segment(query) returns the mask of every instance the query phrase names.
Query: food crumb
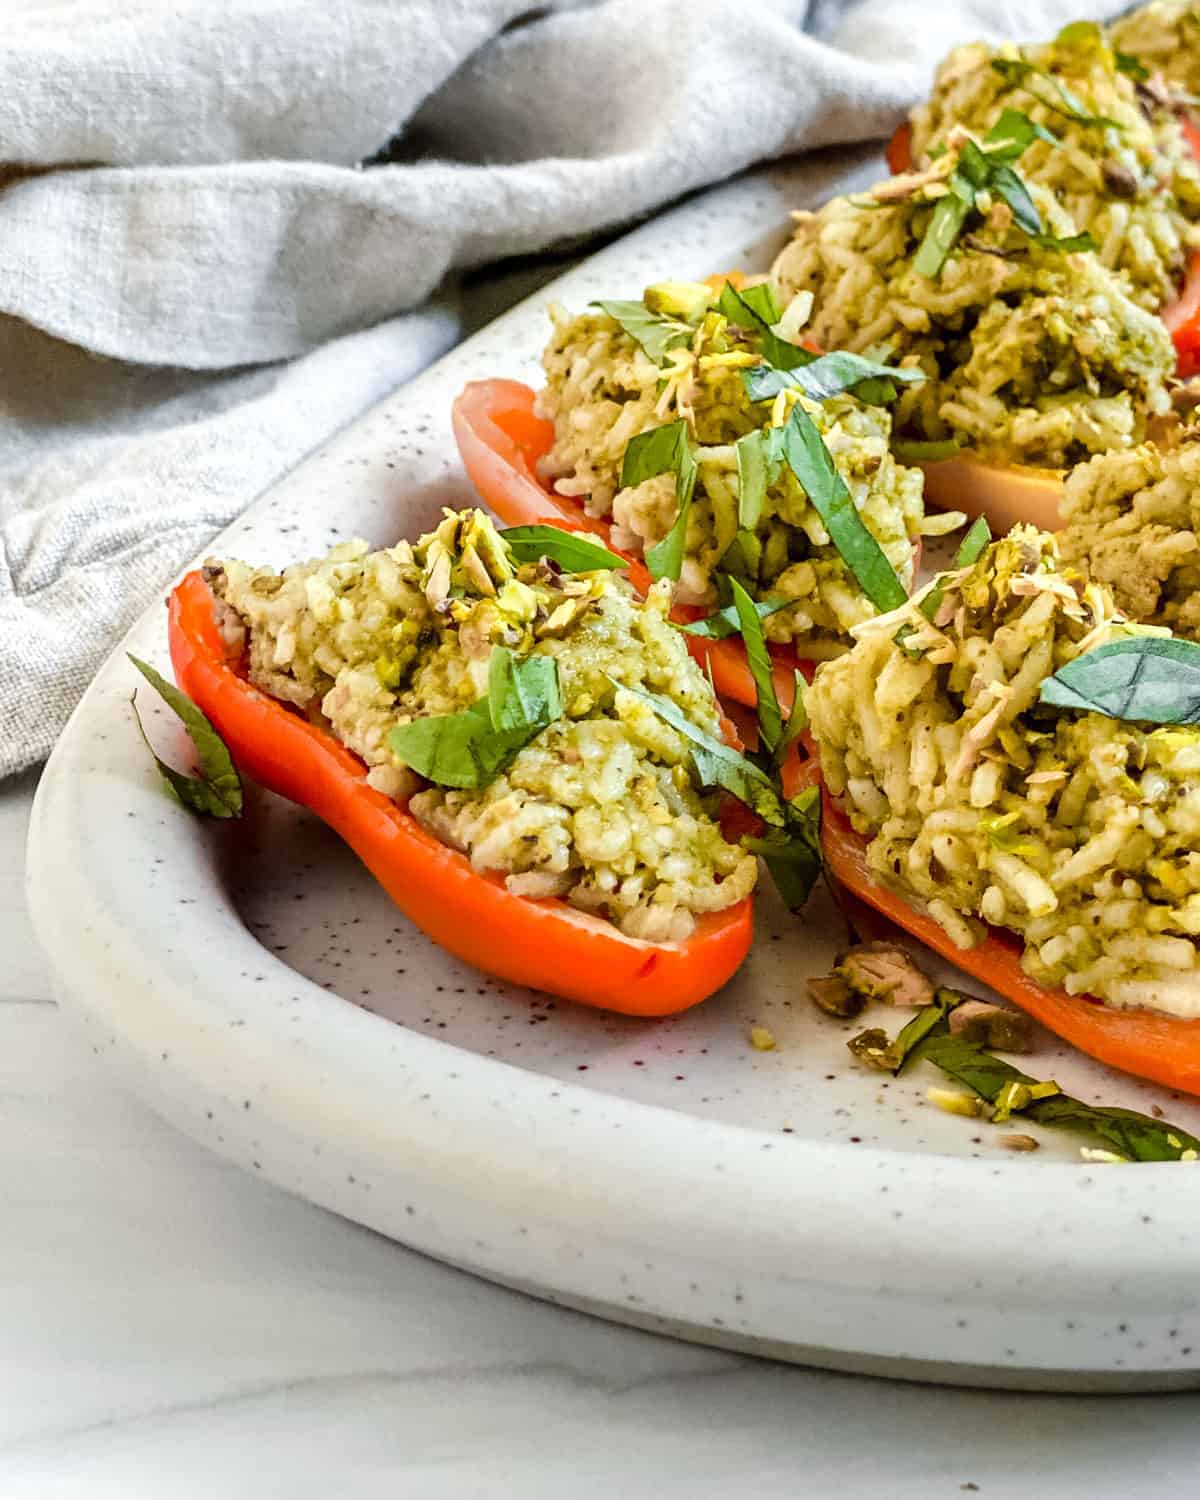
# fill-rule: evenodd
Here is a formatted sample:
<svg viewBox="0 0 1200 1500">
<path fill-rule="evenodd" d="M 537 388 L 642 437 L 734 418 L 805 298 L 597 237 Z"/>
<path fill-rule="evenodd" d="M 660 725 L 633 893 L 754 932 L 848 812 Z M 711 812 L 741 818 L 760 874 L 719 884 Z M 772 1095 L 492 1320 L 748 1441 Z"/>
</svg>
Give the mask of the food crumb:
<svg viewBox="0 0 1200 1500">
<path fill-rule="evenodd" d="M 999 1137 L 999 1144 L 1007 1150 L 1019 1152 L 1029 1152 L 1039 1149 L 1040 1144 L 1036 1138 L 1026 1134 L 1013 1133 Z"/>
<path fill-rule="evenodd" d="M 932 1087 L 926 1093 L 927 1100 L 948 1113 L 970 1117 L 980 1117 L 984 1112 L 984 1101 L 974 1095 L 955 1090 Z"/>
<path fill-rule="evenodd" d="M 1080 1155 L 1083 1160 L 1088 1162 L 1106 1164 L 1127 1164 L 1128 1158 L 1117 1153 L 1103 1149 L 1096 1148 L 1080 1147 Z"/>
<path fill-rule="evenodd" d="M 750 1031 L 750 1040 L 753 1047 L 760 1051 L 770 1051 L 776 1049 L 776 1040 L 773 1034 L 768 1028 L 761 1026 L 753 1026 Z"/>
</svg>

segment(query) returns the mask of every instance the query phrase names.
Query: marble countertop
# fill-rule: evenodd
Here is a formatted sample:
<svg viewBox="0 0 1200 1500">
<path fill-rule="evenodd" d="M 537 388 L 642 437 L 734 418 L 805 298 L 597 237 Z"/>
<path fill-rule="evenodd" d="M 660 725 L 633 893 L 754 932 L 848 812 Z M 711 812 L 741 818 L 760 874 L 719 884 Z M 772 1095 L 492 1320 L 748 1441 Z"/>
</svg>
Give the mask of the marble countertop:
<svg viewBox="0 0 1200 1500">
<path fill-rule="evenodd" d="M 1029 1491 L 1058 1500 L 1140 1500 L 1192 1482 L 1200 1454 L 1197 1396 L 1077 1398 L 944 1391 L 770 1365 L 627 1331 L 508 1292 L 441 1266 L 255 1180 L 181 1137 L 118 1088 L 55 1009 L 22 903 L 23 842 L 35 780 L 0 783 L 0 1493 L 7 1500 L 82 1497 L 92 1500 L 291 1500 L 408 1495 L 434 1500 L 624 1497 L 867 1497 L 920 1500 Z"/>
</svg>

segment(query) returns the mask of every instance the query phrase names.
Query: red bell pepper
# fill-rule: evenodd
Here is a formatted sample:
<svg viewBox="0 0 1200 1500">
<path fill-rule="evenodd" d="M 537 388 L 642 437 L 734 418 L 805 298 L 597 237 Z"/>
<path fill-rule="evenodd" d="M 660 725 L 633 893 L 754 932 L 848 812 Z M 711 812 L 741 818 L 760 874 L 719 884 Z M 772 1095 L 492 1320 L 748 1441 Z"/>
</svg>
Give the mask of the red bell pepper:
<svg viewBox="0 0 1200 1500">
<path fill-rule="evenodd" d="M 900 896 L 881 884 L 866 863 L 867 844 L 826 790 L 822 799 L 822 848 L 827 867 L 837 883 L 925 945 L 1024 1010 L 1069 1043 L 1108 1065 L 1182 1091 L 1200 1094 L 1200 1020 L 1186 1020 L 1143 1010 L 1110 1008 L 1092 998 L 1041 987 L 1020 968 L 1021 945 L 1013 934 L 993 928 L 979 945 L 969 950 L 959 949 L 931 917 L 914 909 Z M 798 785 L 811 785 L 820 780 L 818 762 L 809 760 L 800 770 Z"/>
<path fill-rule="evenodd" d="M 607 546 L 627 559 L 631 583 L 644 595 L 652 581 L 643 563 L 612 545 L 608 521 L 587 516 L 578 502 L 548 490 L 536 477 L 536 461 L 552 446 L 553 425 L 534 414 L 535 393 L 529 386 L 510 380 L 496 379 L 469 383 L 454 403 L 451 419 L 466 472 L 483 499 L 507 525 L 564 523 L 599 536 Z M 687 635 L 687 647 L 695 659 L 710 670 L 717 692 L 737 702 L 753 706 L 757 700 L 755 686 L 739 636 L 716 641 Z M 797 668 L 810 681 L 814 664 L 800 660 L 793 648 L 772 644 L 773 679 L 782 710 L 791 711 Z M 706 611 L 678 604 L 671 613 L 676 621 L 689 622 L 701 618 Z"/>
<path fill-rule="evenodd" d="M 752 937 L 752 899 L 698 918 L 693 934 L 683 942 L 656 944 L 624 936 L 613 924 L 554 899 L 534 900 L 510 894 L 501 876 L 478 872 L 462 854 L 437 841 L 401 804 L 368 785 L 365 764 L 326 732 L 248 683 L 216 627 L 211 591 L 199 571 L 186 576 L 169 598 L 169 643 L 177 681 L 215 725 L 239 769 L 273 791 L 315 812 L 348 842 L 402 911 L 442 948 L 489 974 L 588 1005 L 638 1016 L 664 1016 L 698 1004 L 728 980 L 746 956 Z"/>
</svg>

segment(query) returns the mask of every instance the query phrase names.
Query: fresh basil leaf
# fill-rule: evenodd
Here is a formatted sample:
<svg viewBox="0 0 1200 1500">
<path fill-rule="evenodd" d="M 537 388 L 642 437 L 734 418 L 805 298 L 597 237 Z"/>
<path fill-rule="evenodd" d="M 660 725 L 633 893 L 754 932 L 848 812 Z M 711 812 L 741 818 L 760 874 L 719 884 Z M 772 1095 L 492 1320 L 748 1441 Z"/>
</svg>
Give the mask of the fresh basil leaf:
<svg viewBox="0 0 1200 1500">
<path fill-rule="evenodd" d="M 758 334 L 761 355 L 771 364 L 782 369 L 789 369 L 812 362 L 815 356 L 775 333 L 771 325 L 780 319 L 769 287 L 750 288 L 740 293 L 727 281 L 718 300 L 717 309 L 728 321 Z M 760 295 L 765 289 L 767 296 Z"/>
<path fill-rule="evenodd" d="M 1085 231 L 1077 234 L 1059 237 L 1049 234 L 1035 234 L 1028 236 L 1036 243 L 1045 248 L 1065 253 L 1094 251 L 1098 248 L 1096 240 L 1089 232 Z"/>
<path fill-rule="evenodd" d="M 628 335 L 634 339 L 653 362 L 660 366 L 665 364 L 668 351 L 690 341 L 696 331 L 687 324 L 649 311 L 641 301 L 623 300 L 598 301 L 591 303 L 614 319 Z"/>
<path fill-rule="evenodd" d="M 932 1038 L 945 1033 L 948 1026 L 947 1018 L 950 1012 L 965 1000 L 966 996 L 942 986 L 936 991 L 933 1003 L 920 1009 L 895 1037 L 890 1039 L 881 1028 L 871 1028 L 851 1038 L 846 1046 L 858 1060 L 875 1069 L 897 1075 L 916 1056 L 923 1055 Z"/>
<path fill-rule="evenodd" d="M 865 401 L 862 391 L 864 384 L 876 387 L 869 394 L 885 398 L 867 404 L 884 404 L 895 397 L 895 383 L 909 383 L 926 379 L 925 371 L 915 368 L 889 366 L 847 351 L 836 351 L 818 357 L 805 366 L 783 371 L 766 364 L 742 371 L 743 382 L 749 400 L 755 402 L 773 399 L 783 389 L 796 388 L 811 399 L 823 400 L 850 390 Z"/>
<path fill-rule="evenodd" d="M 954 569 L 968 568 L 974 565 L 992 540 L 992 535 L 986 518 L 980 515 L 967 531 L 956 553 L 953 564 Z"/>
<path fill-rule="evenodd" d="M 1150 71 L 1140 59 L 1133 55 L 1114 48 L 1115 65 L 1118 71 L 1131 77 L 1137 82 L 1143 82 L 1149 79 Z"/>
<path fill-rule="evenodd" d="M 762 619 L 748 593 L 735 578 L 729 580 L 748 664 L 756 687 L 756 708 L 761 741 L 767 752 L 774 752 L 782 734 L 782 716 L 773 680 L 771 659 L 762 625 Z"/>
<path fill-rule="evenodd" d="M 785 809 L 786 820 L 784 828 L 770 831 L 762 838 L 745 838 L 742 847 L 762 857 L 782 899 L 791 912 L 804 908 L 823 867 L 820 840 L 821 805 L 819 787 L 810 787 L 787 803 Z"/>
<path fill-rule="evenodd" d="M 948 181 L 950 192 L 937 200 L 913 262 L 913 268 L 916 273 L 930 279 L 938 278 L 952 248 L 959 238 L 968 216 L 975 206 L 974 190 L 965 176 L 955 172 Z"/>
<path fill-rule="evenodd" d="M 1024 181 L 1010 165 L 998 163 L 993 166 L 990 176 L 990 185 L 993 191 L 1000 196 L 1012 211 L 1014 223 L 1029 236 L 1040 236 L 1043 232 L 1040 215 Z"/>
<path fill-rule="evenodd" d="M 786 461 L 823 521 L 835 547 L 869 600 L 883 613 L 900 606 L 908 595 L 875 537 L 869 531 L 855 507 L 849 491 L 810 415 L 798 404 L 794 406 L 783 431 L 783 450 Z"/>
<path fill-rule="evenodd" d="M 1006 107 L 985 137 L 988 158 L 993 162 L 1007 163 L 1017 160 L 1036 138 L 1056 147 L 1060 142 L 1057 136 L 1023 112 Z"/>
<path fill-rule="evenodd" d="M 696 776 L 702 787 L 724 789 L 773 826 L 783 827 L 786 821 L 785 807 L 770 779 L 750 761 L 729 746 L 711 736 L 694 723 L 672 699 L 623 684 L 610 678 L 615 688 L 622 689 L 648 704 L 657 715 L 684 737 L 688 743 Z"/>
<path fill-rule="evenodd" d="M 719 562 L 720 569 L 729 577 L 737 577 L 748 585 L 756 584 L 758 577 L 762 552 L 762 544 L 756 533 L 740 526 Z"/>
<path fill-rule="evenodd" d="M 677 516 L 668 534 L 645 552 L 645 560 L 652 577 L 678 580 L 685 554 L 687 527 L 697 471 L 686 420 L 680 419 L 636 436 L 628 444 L 623 459 L 620 482 L 622 488 L 633 487 L 663 473 L 672 472 L 676 475 Z"/>
<path fill-rule="evenodd" d="M 549 525 L 534 524 L 504 529 L 500 533 L 516 563 L 536 562 L 545 558 L 555 563 L 565 572 L 572 573 L 619 569 L 628 566 L 627 561 L 611 552 L 593 537 Z"/>
<path fill-rule="evenodd" d="M 1200 724 L 1200 643 L 1173 637 L 1136 636 L 1103 645 L 1076 658 L 1041 684 L 1040 701 L 1056 707 L 1093 712 L 1117 720 L 1165 725 Z"/>
<path fill-rule="evenodd" d="M 451 715 L 427 716 L 394 726 L 389 735 L 389 747 L 398 758 L 418 774 L 437 785 L 462 789 L 480 789 L 489 785 L 509 765 L 521 749 L 563 714 L 557 664 L 553 657 L 536 656 L 517 658 L 506 648 L 494 647 L 489 661 L 489 693 L 465 710 Z"/>
<path fill-rule="evenodd" d="M 738 522 L 741 529 L 754 532 L 760 522 L 767 489 L 773 477 L 772 465 L 764 432 L 758 430 L 745 435 L 735 443 L 738 479 Z"/>
<path fill-rule="evenodd" d="M 165 785 L 181 804 L 195 812 L 216 818 L 238 818 L 243 812 L 243 791 L 241 782 L 226 745 L 205 714 L 188 696 L 144 661 L 129 653 L 130 661 L 182 722 L 198 758 L 201 776 L 192 777 L 178 771 L 161 759 L 151 746 L 138 710 L 135 697 L 131 698 L 135 721 Z"/>
<path fill-rule="evenodd" d="M 1185 1152 L 1200 1153 L 1200 1139 L 1166 1121 L 1121 1108 L 1094 1106 L 1060 1092 L 1030 1102 L 1018 1111 L 1024 1118 L 1048 1127 L 1065 1130 L 1095 1142 L 1132 1162 L 1179 1161 Z M 992 1104 L 1006 1088 L 1017 1086 L 1036 1087 L 1039 1081 L 964 1039 L 942 1034 L 932 1036 L 923 1043 L 919 1055 Z"/>
<path fill-rule="evenodd" d="M 990 66 L 1011 84 L 1023 87 L 1044 105 L 1084 126 L 1121 128 L 1118 122 L 1106 116 L 1091 114 L 1080 100 L 1058 76 L 1034 65 L 1023 59 L 993 58 Z M 1029 86 L 1031 78 L 1041 80 L 1057 95 L 1057 100 Z"/>
<path fill-rule="evenodd" d="M 520 658 L 506 647 L 494 646 L 489 661 L 487 704 L 492 727 L 498 734 L 517 734 L 530 738 L 562 716 L 563 708 L 557 662 L 552 656 L 536 655 Z"/>
<path fill-rule="evenodd" d="M 892 445 L 892 452 L 896 458 L 905 463 L 917 464 L 927 462 L 937 462 L 954 456 L 961 451 L 962 445 L 956 437 L 945 440 L 895 440 Z"/>
<path fill-rule="evenodd" d="M 740 633 L 739 617 L 736 606 L 731 604 L 699 620 L 676 627 L 683 633 L 706 639 L 721 640 Z M 760 618 L 764 618 L 794 604 L 796 600 L 780 596 L 772 596 L 754 602 L 754 608 Z"/>
<path fill-rule="evenodd" d="M 808 727 L 809 721 L 804 701 L 805 679 L 802 673 L 796 668 L 794 676 L 794 694 L 792 707 L 773 757 L 776 766 L 781 765 L 789 749 Z"/>
</svg>

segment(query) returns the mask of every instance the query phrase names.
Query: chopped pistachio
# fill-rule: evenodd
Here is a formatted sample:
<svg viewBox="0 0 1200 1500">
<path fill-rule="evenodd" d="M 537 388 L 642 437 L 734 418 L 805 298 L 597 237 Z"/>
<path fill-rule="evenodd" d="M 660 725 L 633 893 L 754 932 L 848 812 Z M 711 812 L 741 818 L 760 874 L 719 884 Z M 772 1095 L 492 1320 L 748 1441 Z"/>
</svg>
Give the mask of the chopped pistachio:
<svg viewBox="0 0 1200 1500">
<path fill-rule="evenodd" d="M 968 1000 L 949 1014 L 949 1023 L 951 1034 L 985 1047 L 1007 1052 L 1026 1053 L 1033 1051 L 1033 1030 L 1031 1020 L 1023 1013 L 977 1000 Z"/>
<path fill-rule="evenodd" d="M 776 1049 L 776 1040 L 773 1034 L 768 1028 L 761 1026 L 753 1026 L 750 1031 L 750 1041 L 755 1050 L 762 1051 L 770 1051 Z"/>
<path fill-rule="evenodd" d="M 922 1006 L 931 1003 L 934 997 L 934 985 L 917 966 L 909 953 L 895 942 L 871 942 L 857 945 L 841 954 L 836 963 L 835 972 L 843 977 L 853 989 L 868 999 L 881 999 L 898 1006 Z"/>
<path fill-rule="evenodd" d="M 886 1032 L 881 1028 L 870 1028 L 857 1034 L 848 1041 L 847 1046 L 855 1058 L 861 1062 L 880 1071 L 894 1073 L 899 1060 L 894 1047 Z"/>
<path fill-rule="evenodd" d="M 675 281 L 668 280 L 646 287 L 643 297 L 644 306 L 652 313 L 695 323 L 707 312 L 714 299 L 713 289 L 703 282 Z"/>
<path fill-rule="evenodd" d="M 975 1118 L 984 1116 L 987 1111 L 987 1103 L 976 1095 L 956 1090 L 934 1087 L 927 1089 L 926 1099 L 945 1112 L 957 1115 Z"/>
<path fill-rule="evenodd" d="M 829 1015 L 845 1019 L 856 1017 L 863 1011 L 867 1002 L 865 996 L 853 989 L 843 975 L 834 973 L 826 976 L 810 977 L 807 982 L 808 995 L 818 1009 Z"/>
<path fill-rule="evenodd" d="M 1016 1152 L 1029 1152 L 1039 1149 L 1040 1142 L 1031 1135 L 1016 1133 L 1001 1135 L 997 1142 L 1005 1149 Z"/>
<path fill-rule="evenodd" d="M 1084 1161 L 1107 1164 L 1127 1164 L 1129 1159 L 1121 1154 L 1104 1149 L 1098 1148 L 1080 1147 L 1080 1156 Z"/>
</svg>

